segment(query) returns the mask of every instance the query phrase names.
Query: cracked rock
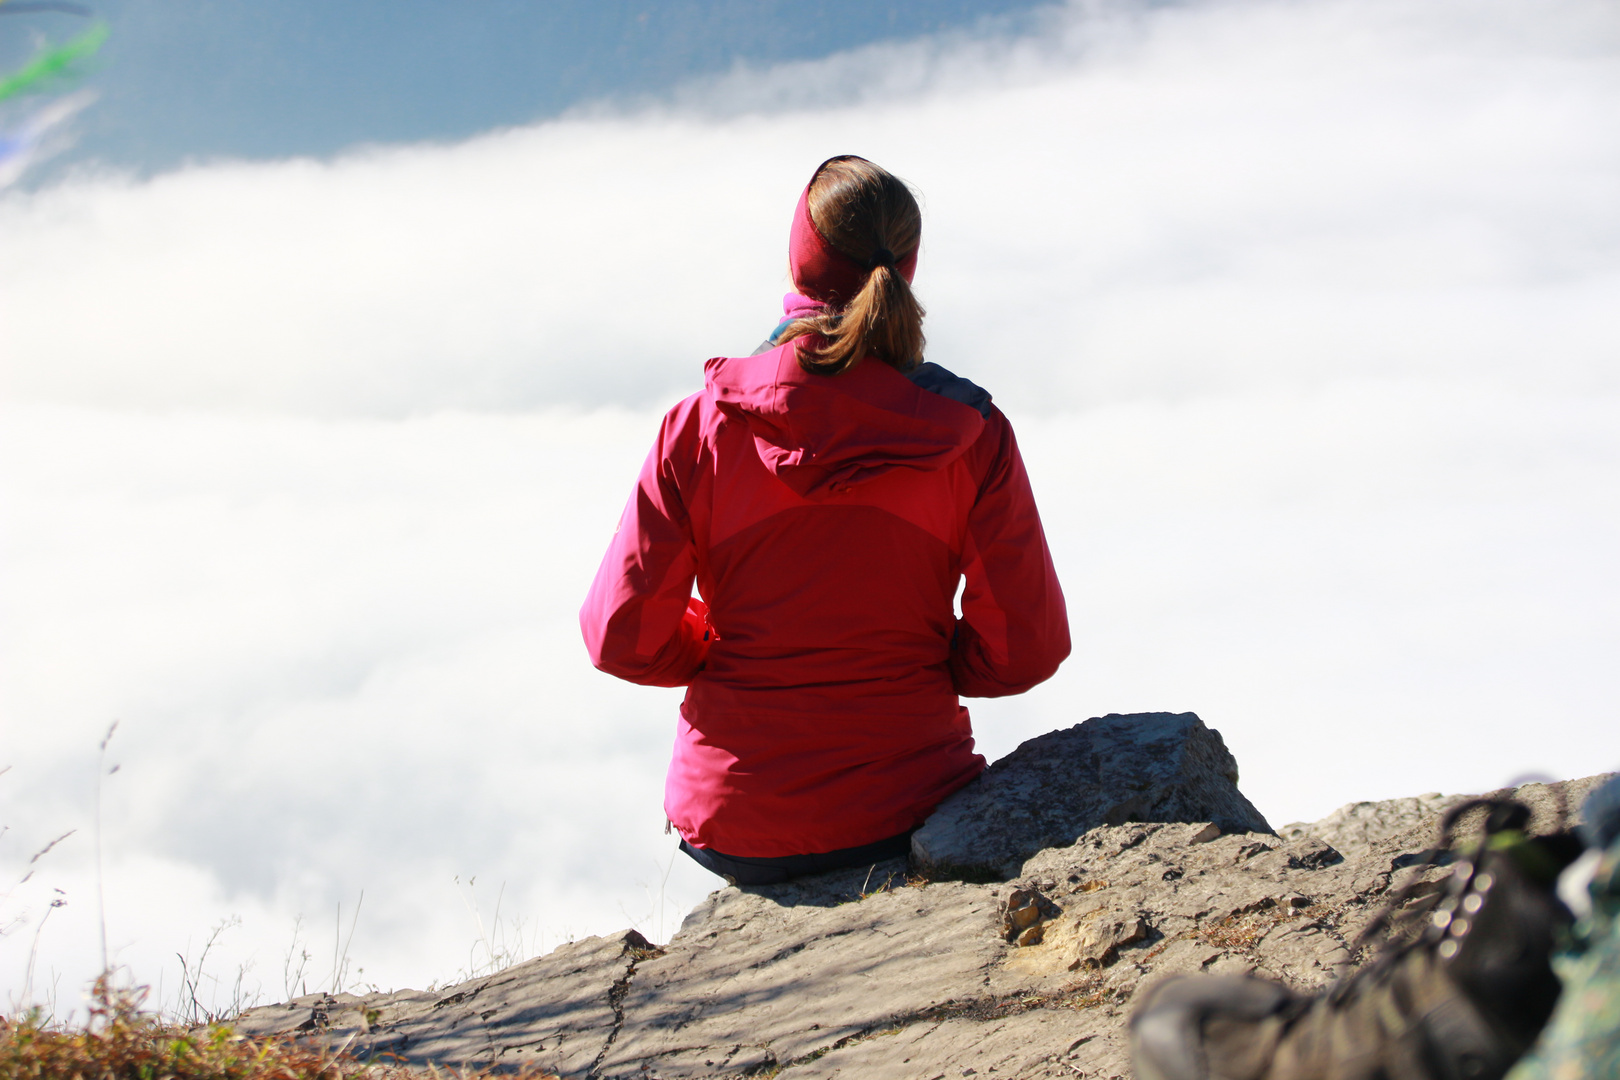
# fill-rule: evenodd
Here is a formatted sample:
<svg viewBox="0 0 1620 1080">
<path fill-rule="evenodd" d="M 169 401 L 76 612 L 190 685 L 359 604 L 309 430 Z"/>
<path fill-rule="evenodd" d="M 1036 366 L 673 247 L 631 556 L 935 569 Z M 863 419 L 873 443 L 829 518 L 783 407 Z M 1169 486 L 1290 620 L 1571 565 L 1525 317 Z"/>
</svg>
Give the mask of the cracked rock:
<svg viewBox="0 0 1620 1080">
<path fill-rule="evenodd" d="M 1006 941 L 1022 946 L 1027 946 L 1039 943 L 1043 936 L 1042 924 L 1061 915 L 1061 909 L 1036 888 L 1014 889 L 1007 899 L 1003 914 L 1003 936 Z"/>
<path fill-rule="evenodd" d="M 1150 931 L 1148 921 L 1140 914 L 1120 919 L 1104 919 L 1096 921 L 1081 935 L 1079 952 L 1069 966 L 1070 970 L 1103 968 L 1117 962 L 1120 948 L 1146 940 Z"/>
<path fill-rule="evenodd" d="M 369 995 L 310 995 L 287 1003 L 248 1010 L 232 1024 L 239 1033 L 256 1037 L 316 1032 L 329 1047 L 347 1043 L 349 1051 L 361 1057 L 392 1053 L 408 1063 L 484 1067 L 531 1066 L 571 1076 L 584 1074 L 605 1048 L 616 1028 L 611 993 L 643 957 L 655 952 L 642 935 L 633 930 L 606 937 L 592 937 L 558 947 L 547 955 L 437 993 L 412 991 Z"/>
</svg>

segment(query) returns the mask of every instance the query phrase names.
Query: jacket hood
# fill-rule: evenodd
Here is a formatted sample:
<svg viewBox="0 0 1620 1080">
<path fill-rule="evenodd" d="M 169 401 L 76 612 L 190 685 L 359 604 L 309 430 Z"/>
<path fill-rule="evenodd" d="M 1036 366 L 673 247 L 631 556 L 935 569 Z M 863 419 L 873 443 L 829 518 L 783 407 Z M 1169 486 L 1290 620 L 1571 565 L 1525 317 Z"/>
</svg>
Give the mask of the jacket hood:
<svg viewBox="0 0 1620 1080">
<path fill-rule="evenodd" d="M 798 363 L 793 341 L 747 357 L 715 358 L 706 363 L 706 394 L 723 414 L 747 423 L 763 464 L 801 497 L 845 490 L 896 468 L 931 470 L 947 466 L 969 448 L 982 432 L 990 407 L 989 393 L 933 364 L 923 364 L 908 376 L 873 358 L 835 376 L 807 373 Z M 790 314 L 810 302 L 791 295 L 786 306 Z"/>
</svg>

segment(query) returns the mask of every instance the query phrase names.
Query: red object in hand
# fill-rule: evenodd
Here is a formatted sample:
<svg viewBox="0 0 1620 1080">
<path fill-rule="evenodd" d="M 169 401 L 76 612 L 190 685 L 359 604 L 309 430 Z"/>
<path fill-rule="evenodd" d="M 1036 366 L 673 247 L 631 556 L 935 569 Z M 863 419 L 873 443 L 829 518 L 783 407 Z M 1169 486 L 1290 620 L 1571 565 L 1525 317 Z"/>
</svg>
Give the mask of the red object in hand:
<svg viewBox="0 0 1620 1080">
<path fill-rule="evenodd" d="M 707 654 L 707 643 L 719 639 L 719 635 L 708 621 L 709 606 L 702 600 L 696 597 L 690 597 L 683 620 L 685 628 L 692 636 L 705 645 L 702 651 Z"/>
</svg>

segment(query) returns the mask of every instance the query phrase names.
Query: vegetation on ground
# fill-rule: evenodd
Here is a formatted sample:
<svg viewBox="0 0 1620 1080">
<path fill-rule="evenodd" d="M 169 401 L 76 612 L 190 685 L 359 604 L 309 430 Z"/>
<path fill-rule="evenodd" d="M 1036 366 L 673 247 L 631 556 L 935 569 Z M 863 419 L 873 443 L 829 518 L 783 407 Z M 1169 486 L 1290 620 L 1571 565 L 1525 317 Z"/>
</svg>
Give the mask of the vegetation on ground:
<svg viewBox="0 0 1620 1080">
<path fill-rule="evenodd" d="M 11 1018 L 0 1017 L 0 1080 L 408 1080 L 423 1080 L 424 1076 L 479 1080 L 496 1074 L 468 1069 L 409 1068 L 397 1060 L 364 1060 L 314 1039 L 286 1037 L 254 1039 L 236 1034 L 226 1023 L 190 1028 L 165 1023 L 140 1008 L 146 996 L 145 988 L 119 989 L 104 977 L 96 983 L 88 1021 L 83 1027 L 53 1025 L 43 1020 L 37 1011 Z M 515 1076 L 533 1080 L 557 1080 L 555 1075 L 534 1069 L 500 1074 L 507 1080 Z"/>
</svg>

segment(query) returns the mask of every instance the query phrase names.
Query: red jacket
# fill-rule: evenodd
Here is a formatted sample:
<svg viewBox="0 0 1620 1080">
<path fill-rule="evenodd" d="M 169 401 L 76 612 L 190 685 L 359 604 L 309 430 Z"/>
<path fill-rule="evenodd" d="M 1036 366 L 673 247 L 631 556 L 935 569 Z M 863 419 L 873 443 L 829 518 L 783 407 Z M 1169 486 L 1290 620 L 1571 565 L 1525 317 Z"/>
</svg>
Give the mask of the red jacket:
<svg viewBox="0 0 1620 1080">
<path fill-rule="evenodd" d="M 804 373 L 791 343 L 754 356 L 709 360 L 705 388 L 669 411 L 579 616 L 591 659 L 602 670 L 642 685 L 687 686 L 665 793 L 667 816 L 690 843 L 733 855 L 763 857 L 822 852 L 869 843 L 916 827 L 946 797 L 984 769 L 958 697 L 1018 694 L 1051 676 L 1070 648 L 1065 604 L 1010 424 L 981 389 L 929 363 L 908 376 L 873 358 L 836 377 Z M 963 576 L 962 618 L 954 618 L 953 597 Z M 694 578 L 704 601 L 689 602 Z"/>
</svg>

